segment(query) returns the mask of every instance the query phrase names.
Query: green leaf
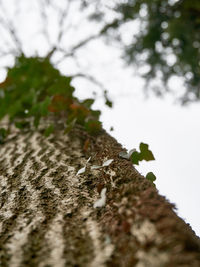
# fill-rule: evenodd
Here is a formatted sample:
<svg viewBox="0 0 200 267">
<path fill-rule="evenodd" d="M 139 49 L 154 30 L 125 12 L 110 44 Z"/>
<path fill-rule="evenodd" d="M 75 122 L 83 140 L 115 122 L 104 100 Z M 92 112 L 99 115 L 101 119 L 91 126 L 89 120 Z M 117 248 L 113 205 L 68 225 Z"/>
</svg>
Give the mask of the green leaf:
<svg viewBox="0 0 200 267">
<path fill-rule="evenodd" d="M 152 173 L 154 172 L 149 172 L 148 174 L 147 172 L 146 179 L 153 183 L 156 179 L 156 176 Z"/>
<path fill-rule="evenodd" d="M 135 151 L 134 151 L 131 156 L 131 160 L 133 164 L 139 165 L 139 161 L 141 161 L 141 157 L 139 152 Z"/>
<path fill-rule="evenodd" d="M 17 121 L 19 122 L 15 122 L 16 129 L 17 128 L 21 129 L 28 128 L 30 125 L 30 123 L 26 121 Z"/>
<path fill-rule="evenodd" d="M 148 144 L 142 143 L 140 143 L 140 152 L 141 150 L 140 155 L 141 160 L 152 161 L 150 160 L 155 160 L 154 156 L 151 150 L 149 150 L 148 146 L 149 148 Z"/>
<path fill-rule="evenodd" d="M 141 143 L 140 144 L 140 152 L 136 151 L 133 152 L 131 156 L 131 160 L 133 164 L 139 165 L 139 162 L 143 160 L 149 161 L 151 160 L 155 160 L 154 156 L 152 152 L 152 151 L 149 150 L 148 145 L 149 144 Z"/>
<path fill-rule="evenodd" d="M 91 98 L 89 99 L 85 99 L 82 103 L 86 108 L 90 109 L 93 104 L 95 100 Z"/>
<path fill-rule="evenodd" d="M 141 152 L 148 150 L 148 147 L 149 145 L 141 142 L 139 146 Z"/>
<path fill-rule="evenodd" d="M 0 128 L 0 144 L 3 144 L 7 135 L 7 130 L 4 128 Z"/>
<path fill-rule="evenodd" d="M 47 115 L 49 111 L 48 110 L 48 106 L 50 105 L 51 101 L 51 100 L 49 96 L 48 97 L 47 96 L 43 102 L 41 102 L 40 107 L 40 112 L 42 116 L 47 116 Z"/>
<path fill-rule="evenodd" d="M 47 138 L 52 132 L 53 134 L 54 129 L 54 125 L 52 124 L 47 128 L 46 129 L 44 133 L 44 134 Z"/>
<path fill-rule="evenodd" d="M 113 102 L 107 98 L 106 99 L 105 105 L 106 105 L 111 108 L 113 107 Z"/>
<path fill-rule="evenodd" d="M 38 128 L 41 117 L 38 115 L 36 116 L 35 116 L 34 121 L 34 125 L 37 129 Z"/>
<path fill-rule="evenodd" d="M 101 111 L 97 110 L 91 110 L 91 113 L 94 118 L 98 120 L 101 114 Z"/>
<path fill-rule="evenodd" d="M 64 132 L 65 132 L 65 134 L 69 133 L 74 127 L 77 121 L 77 118 L 74 118 L 71 120 L 68 119 L 67 121 L 67 125 Z"/>
<path fill-rule="evenodd" d="M 102 128 L 102 125 L 100 121 L 94 120 L 90 120 L 85 123 L 85 127 L 86 131 L 92 135 L 95 135 L 99 133 Z"/>
<path fill-rule="evenodd" d="M 112 108 L 113 104 L 112 102 L 107 95 L 108 91 L 107 93 L 107 90 L 104 91 L 105 105 L 106 105 L 111 108 Z"/>
</svg>

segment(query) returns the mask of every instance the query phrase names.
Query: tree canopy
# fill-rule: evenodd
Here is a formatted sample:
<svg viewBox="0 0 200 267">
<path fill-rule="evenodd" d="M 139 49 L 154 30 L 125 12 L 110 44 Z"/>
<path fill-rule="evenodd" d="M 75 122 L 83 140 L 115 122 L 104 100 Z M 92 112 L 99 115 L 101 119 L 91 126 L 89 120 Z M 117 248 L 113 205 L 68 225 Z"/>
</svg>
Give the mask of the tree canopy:
<svg viewBox="0 0 200 267">
<path fill-rule="evenodd" d="M 127 63 L 136 65 L 140 72 L 152 89 L 159 95 L 164 93 L 163 88 L 169 89 L 168 84 L 169 80 L 174 76 L 178 76 L 183 78 L 185 86 L 185 90 L 180 97 L 181 104 L 199 100 L 200 96 L 200 37 L 199 33 L 200 25 L 200 21 L 199 17 L 200 11 L 200 2 L 197 0 L 192 1 L 186 0 L 132 0 L 123 1 L 119 0 L 109 6 L 105 1 L 95 1 L 96 9 L 91 18 L 97 21 L 101 21 L 106 19 L 107 12 L 103 7 L 107 6 L 107 9 L 112 9 L 113 20 L 104 28 L 103 33 L 119 42 L 122 46 L 123 57 Z M 154 88 L 149 84 L 157 78 L 162 80 L 162 86 Z M 94 1 L 85 0 L 85 6 Z M 136 33 L 132 30 L 137 27 Z"/>
<path fill-rule="evenodd" d="M 36 1 L 38 7 L 37 11 L 40 17 L 40 25 L 42 25 L 42 33 L 46 40 L 46 52 L 53 56 L 57 55 L 57 59 L 53 62 L 58 64 L 64 60 L 71 58 L 76 62 L 78 57 L 76 53 L 92 41 L 103 38 L 107 40 L 110 45 L 114 42 L 118 44 L 123 58 L 128 65 L 134 65 L 140 74 L 146 81 L 146 88 L 150 88 L 158 95 L 164 95 L 166 91 L 170 91 L 170 80 L 174 77 L 181 77 L 184 82 L 184 88 L 179 95 L 179 99 L 182 104 L 199 100 L 200 96 L 200 90 L 199 86 L 200 82 L 200 37 L 198 33 L 200 25 L 199 15 L 200 9 L 200 4 L 198 0 L 191 1 L 187 0 L 155 0 L 151 1 L 147 0 L 120 0 L 116 1 L 94 0 L 59 1 L 49 0 Z M 10 0 L 10 4 L 15 4 L 16 10 L 9 17 L 8 2 L 2 0 L 1 3 L 0 25 L 4 32 L 2 36 L 1 57 L 13 53 L 25 53 L 23 40 L 23 34 L 18 23 L 17 17 L 20 12 L 23 13 L 22 5 L 26 5 L 25 2 L 20 3 L 16 1 Z M 73 73 L 73 77 L 83 77 L 103 87 L 104 85 L 103 81 L 98 81 L 92 76 L 85 72 L 83 67 L 78 72 Z M 111 105 L 106 93 L 104 92 L 107 104 Z M 5 32 L 5 28 L 10 35 L 12 39 L 7 38 Z M 55 37 L 52 37 L 55 30 Z M 15 45 L 15 50 L 13 47 L 13 42 Z M 76 39 L 79 34 L 80 38 Z"/>
</svg>

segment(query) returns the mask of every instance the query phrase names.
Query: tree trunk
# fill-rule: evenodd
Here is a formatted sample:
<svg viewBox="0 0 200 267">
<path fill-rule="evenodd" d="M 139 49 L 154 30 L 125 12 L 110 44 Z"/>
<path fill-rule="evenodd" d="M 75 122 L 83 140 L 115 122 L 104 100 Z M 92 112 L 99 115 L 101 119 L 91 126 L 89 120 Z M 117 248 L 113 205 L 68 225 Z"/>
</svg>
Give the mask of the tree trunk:
<svg viewBox="0 0 200 267">
<path fill-rule="evenodd" d="M 160 196 L 154 186 L 136 171 L 129 160 L 121 159 L 118 155 L 122 148 L 114 139 L 104 132 L 97 137 L 91 137 L 79 129 L 74 129 L 71 133 L 66 135 L 62 130 L 58 130 L 48 138 L 42 135 L 40 131 L 30 131 L 26 133 L 16 132 L 4 144 L 0 145 L 0 192 L 1 196 L 0 211 L 0 267 L 10 267 L 37 266 L 42 267 L 53 266 L 57 267 L 72 266 L 89 266 L 93 267 L 108 266 L 135 266 L 139 267 L 184 266 L 200 266 L 200 243 L 199 239 L 185 222 L 176 215 L 173 205 Z M 93 165 L 100 165 L 108 159 L 114 159 L 110 165 L 94 169 Z M 77 175 L 78 171 L 86 165 L 86 171 Z M 101 195 L 105 192 L 105 197 Z"/>
</svg>

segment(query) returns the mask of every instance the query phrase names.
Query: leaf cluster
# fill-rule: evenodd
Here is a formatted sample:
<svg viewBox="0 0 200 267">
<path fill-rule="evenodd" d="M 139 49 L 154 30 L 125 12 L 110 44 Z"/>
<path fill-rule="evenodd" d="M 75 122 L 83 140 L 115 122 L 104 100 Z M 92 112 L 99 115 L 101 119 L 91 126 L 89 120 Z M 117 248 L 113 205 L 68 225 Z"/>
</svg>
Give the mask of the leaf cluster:
<svg viewBox="0 0 200 267">
<path fill-rule="evenodd" d="M 131 160 L 133 164 L 139 165 L 139 162 L 143 160 L 148 161 L 155 160 L 154 156 L 151 150 L 149 150 L 149 145 L 141 142 L 139 147 L 140 149 L 139 153 L 136 149 L 131 149 L 127 154 L 125 151 L 121 151 L 118 156 L 124 159 Z M 156 180 L 156 176 L 151 172 L 149 172 L 148 174 L 147 172 L 146 179 L 147 179 L 155 185 L 153 182 Z"/>
<path fill-rule="evenodd" d="M 143 160 L 148 161 L 155 160 L 154 156 L 151 150 L 149 150 L 149 145 L 144 143 L 140 143 L 140 147 L 139 145 L 140 150 L 139 152 L 135 150 L 135 152 L 134 150 L 131 156 L 131 159 L 133 163 L 134 164 L 139 165 L 139 162 Z"/>
<path fill-rule="evenodd" d="M 140 150 L 139 152 L 135 150 L 131 155 L 131 159 L 133 163 L 134 164 L 139 165 L 139 162 L 143 160 L 148 161 L 155 160 L 154 156 L 151 150 L 149 150 L 149 145 L 144 143 L 140 143 L 140 147 L 139 145 Z M 155 187 L 154 181 L 156 180 L 156 176 L 152 173 L 154 172 L 148 172 L 146 175 L 146 179 L 149 180 Z"/>
<path fill-rule="evenodd" d="M 158 73 L 161 72 L 162 80 L 167 87 L 167 83 L 171 77 L 176 76 L 183 77 L 186 87 L 186 91 L 181 95 L 180 100 L 182 104 L 192 101 L 196 101 L 200 99 L 200 75 L 200 34 L 199 36 L 200 22 L 199 16 L 200 14 L 200 1 L 185 1 L 181 0 L 177 1 L 169 1 L 161 0 L 157 1 L 141 0 L 128 1 L 130 6 L 129 12 L 125 11 L 128 9 L 128 4 L 123 4 L 118 6 L 118 11 L 123 13 L 123 20 L 125 21 L 138 18 L 143 22 L 143 30 L 137 34 L 135 41 L 130 46 L 125 49 L 125 57 L 128 61 L 130 63 L 134 61 L 139 65 L 141 64 L 141 56 L 146 57 L 143 61 L 143 65 L 148 64 L 149 70 L 143 75 L 146 80 L 149 81 L 158 77 Z M 155 88 L 155 93 L 162 94 L 162 89 Z"/>
<path fill-rule="evenodd" d="M 83 101 L 78 100 L 74 95 L 75 88 L 71 85 L 72 77 L 63 76 L 58 70 L 53 67 L 48 57 L 44 58 L 36 57 L 25 57 L 23 54 L 16 58 L 14 67 L 8 69 L 6 80 L 0 84 L 0 120 L 7 115 L 11 123 L 15 123 L 15 126 L 21 129 L 30 127 L 32 121 L 34 127 L 38 127 L 42 118 L 53 117 L 55 122 L 61 117 L 68 127 L 76 124 L 80 125 L 91 134 L 97 134 L 101 129 L 101 124 L 99 121 L 100 111 L 95 111 L 91 109 L 94 99 L 87 99 Z M 45 131 L 45 135 L 49 135 L 54 129 L 54 125 L 50 124 Z"/>
</svg>

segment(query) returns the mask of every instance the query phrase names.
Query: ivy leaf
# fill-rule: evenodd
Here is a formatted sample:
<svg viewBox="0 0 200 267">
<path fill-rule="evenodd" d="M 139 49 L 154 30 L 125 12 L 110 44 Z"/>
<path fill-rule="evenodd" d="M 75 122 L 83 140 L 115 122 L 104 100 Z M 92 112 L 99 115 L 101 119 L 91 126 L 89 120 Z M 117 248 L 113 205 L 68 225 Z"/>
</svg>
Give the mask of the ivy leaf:
<svg viewBox="0 0 200 267">
<path fill-rule="evenodd" d="M 149 172 L 148 174 L 147 172 L 146 179 L 148 180 L 154 184 L 153 182 L 156 180 L 156 176 L 152 173 L 154 172 Z"/>
<path fill-rule="evenodd" d="M 7 135 L 7 130 L 4 128 L 0 128 L 0 144 L 3 144 Z"/>
<path fill-rule="evenodd" d="M 105 105 L 106 105 L 111 108 L 113 107 L 113 102 L 107 98 L 106 97 Z"/>
<path fill-rule="evenodd" d="M 16 128 L 21 129 L 28 128 L 30 125 L 30 123 L 26 121 L 17 121 L 19 122 L 15 122 L 15 124 Z"/>
<path fill-rule="evenodd" d="M 51 112 L 58 112 L 64 110 L 71 104 L 72 104 L 72 99 L 68 97 L 64 97 L 66 96 L 56 94 L 56 95 L 53 96 L 50 104 L 48 107 L 48 110 Z"/>
<path fill-rule="evenodd" d="M 138 165 L 139 165 L 139 161 L 141 161 L 141 156 L 139 152 L 135 151 L 134 151 L 131 156 L 132 163 Z"/>
<path fill-rule="evenodd" d="M 44 101 L 42 103 L 41 101 L 40 107 L 40 111 L 42 116 L 46 116 L 48 113 L 48 106 L 50 105 L 51 101 L 50 97 L 46 97 Z"/>
<path fill-rule="evenodd" d="M 140 143 L 140 152 L 141 150 L 140 154 L 140 158 L 142 158 L 139 160 L 144 160 L 148 161 L 155 160 L 154 156 L 151 150 L 148 149 L 149 145 L 144 143 Z"/>
<path fill-rule="evenodd" d="M 91 98 L 87 98 L 89 99 L 85 99 L 82 103 L 86 108 L 90 109 L 93 104 L 95 100 Z"/>
<path fill-rule="evenodd" d="M 100 121 L 96 120 L 90 120 L 85 123 L 85 127 L 86 131 L 92 135 L 94 135 L 98 134 L 101 129 L 102 129 L 102 125 Z"/>
<path fill-rule="evenodd" d="M 66 134 L 70 132 L 74 127 L 76 123 L 77 119 L 78 118 L 75 118 L 71 120 L 67 120 L 67 125 L 64 132 Z"/>
<path fill-rule="evenodd" d="M 94 118 L 98 120 L 101 114 L 101 111 L 97 110 L 91 110 L 91 114 Z"/>
<path fill-rule="evenodd" d="M 105 104 L 106 105 L 111 108 L 112 108 L 113 104 L 111 100 L 108 98 L 107 93 L 108 93 L 106 89 L 104 92 Z"/>
<path fill-rule="evenodd" d="M 38 116 L 35 116 L 34 121 L 34 125 L 37 129 L 38 128 L 41 117 L 42 116 L 36 115 Z"/>
<path fill-rule="evenodd" d="M 52 134 L 54 130 L 54 126 L 52 123 L 47 129 L 46 127 L 44 134 L 46 137 L 50 136 L 51 132 Z"/>
</svg>

